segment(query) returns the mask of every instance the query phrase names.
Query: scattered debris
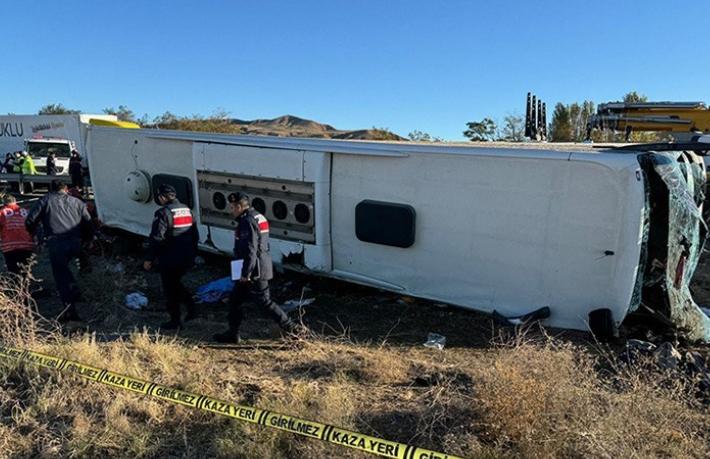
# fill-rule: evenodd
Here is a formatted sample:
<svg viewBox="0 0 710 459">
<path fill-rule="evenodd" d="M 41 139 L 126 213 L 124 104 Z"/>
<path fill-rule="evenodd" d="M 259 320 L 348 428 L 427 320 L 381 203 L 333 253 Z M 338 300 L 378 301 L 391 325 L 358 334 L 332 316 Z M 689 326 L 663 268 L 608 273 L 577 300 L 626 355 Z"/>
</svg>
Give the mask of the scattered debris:
<svg viewBox="0 0 710 459">
<path fill-rule="evenodd" d="M 698 351 L 686 351 L 683 355 L 669 342 L 665 342 L 657 346 L 650 342 L 632 339 L 627 341 L 626 348 L 619 356 L 620 360 L 627 365 L 636 365 L 643 359 L 653 364 L 661 371 L 671 372 L 675 377 L 684 375 L 696 382 L 699 390 L 703 393 L 710 393 L 710 371 L 703 356 Z"/>
<path fill-rule="evenodd" d="M 683 357 L 670 342 L 665 342 L 658 346 L 653 353 L 654 360 L 659 367 L 665 370 L 678 370 Z"/>
<path fill-rule="evenodd" d="M 289 300 L 281 304 L 281 308 L 287 313 L 302 307 L 307 306 L 315 302 L 315 298 L 304 298 L 300 299 L 295 299 Z"/>
<path fill-rule="evenodd" d="M 197 303 L 215 303 L 227 297 L 231 291 L 234 285 L 234 281 L 232 281 L 230 277 L 226 277 L 210 282 L 199 287 L 195 293 Z"/>
<path fill-rule="evenodd" d="M 115 264 L 111 265 L 107 265 L 107 271 L 111 272 L 112 273 L 121 273 L 125 271 L 125 267 L 123 263 L 122 262 L 118 262 Z"/>
<path fill-rule="evenodd" d="M 656 345 L 650 342 L 635 339 L 631 339 L 626 342 L 626 349 L 618 356 L 623 363 L 630 365 L 636 364 L 641 356 L 651 356 L 657 347 Z"/>
<path fill-rule="evenodd" d="M 410 305 L 415 303 L 416 301 L 416 299 L 412 297 L 406 296 L 404 296 L 397 300 L 397 303 L 404 305 Z"/>
<path fill-rule="evenodd" d="M 127 295 L 125 301 L 126 307 L 132 310 L 139 310 L 145 308 L 148 304 L 148 300 L 146 296 L 141 292 L 134 292 Z"/>
<path fill-rule="evenodd" d="M 427 337 L 427 341 L 423 344 L 425 347 L 438 349 L 443 350 L 446 344 L 446 337 L 442 335 L 435 333 L 429 333 Z"/>
</svg>

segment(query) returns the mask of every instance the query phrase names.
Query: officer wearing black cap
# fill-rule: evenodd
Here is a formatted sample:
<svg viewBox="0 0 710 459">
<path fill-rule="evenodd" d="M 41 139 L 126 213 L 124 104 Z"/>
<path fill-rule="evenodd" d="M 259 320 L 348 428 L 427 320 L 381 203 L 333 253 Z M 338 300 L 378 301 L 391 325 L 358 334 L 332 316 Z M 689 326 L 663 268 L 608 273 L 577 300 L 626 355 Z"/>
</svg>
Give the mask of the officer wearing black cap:
<svg viewBox="0 0 710 459">
<path fill-rule="evenodd" d="M 192 296 L 182 283 L 181 279 L 193 265 L 196 254 L 199 235 L 190 209 L 178 200 L 175 188 L 170 185 L 163 184 L 158 187 L 157 198 L 162 207 L 155 212 L 149 242 L 148 253 L 143 267 L 148 271 L 152 269 L 154 261 L 158 261 L 162 284 L 170 317 L 170 321 L 160 325 L 163 330 L 175 330 L 182 327 L 180 303 L 186 304 L 187 308 L 186 322 L 197 317 L 197 313 Z"/>
<path fill-rule="evenodd" d="M 90 215 L 84 202 L 68 194 L 68 186 L 60 180 L 52 180 L 50 187 L 50 192 L 39 200 L 31 209 L 25 221 L 26 227 L 31 234 L 35 234 L 41 222 L 49 251 L 49 255 L 53 276 L 64 307 L 57 320 L 63 321 L 80 320 L 76 307 L 76 303 L 80 298 L 80 291 L 76 280 L 69 267 L 69 262 L 80 256 L 82 239 L 92 239 L 94 234 Z"/>
<path fill-rule="evenodd" d="M 266 218 L 251 206 L 249 198 L 246 194 L 240 192 L 229 194 L 228 200 L 237 223 L 235 234 L 234 257 L 243 260 L 241 276 L 230 294 L 229 328 L 226 332 L 214 335 L 215 341 L 226 343 L 238 343 L 240 339 L 239 331 L 243 316 L 242 303 L 251 295 L 259 306 L 268 311 L 270 315 L 280 326 L 285 332 L 294 332 L 296 327 L 294 323 L 280 307 L 270 297 L 269 282 L 273 277 L 273 270 L 271 257 L 269 251 L 269 224 Z"/>
</svg>

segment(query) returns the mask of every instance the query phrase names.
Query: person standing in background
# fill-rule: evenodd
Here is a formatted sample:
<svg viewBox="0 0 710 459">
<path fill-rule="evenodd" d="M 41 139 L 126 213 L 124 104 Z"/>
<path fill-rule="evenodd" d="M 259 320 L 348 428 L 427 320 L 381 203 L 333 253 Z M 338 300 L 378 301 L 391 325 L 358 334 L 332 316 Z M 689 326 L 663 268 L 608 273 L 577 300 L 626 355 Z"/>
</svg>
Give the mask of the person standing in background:
<svg viewBox="0 0 710 459">
<path fill-rule="evenodd" d="M 15 164 L 15 158 L 13 153 L 7 153 L 4 161 L 2 167 L 2 172 L 5 173 L 13 173 L 15 172 L 14 168 Z"/>
<path fill-rule="evenodd" d="M 23 159 L 21 167 L 21 172 L 23 176 L 29 176 L 36 175 L 37 171 L 33 160 L 26 150 L 21 153 Z M 24 182 L 24 192 L 34 193 L 34 183 L 30 181 L 31 182 Z"/>
<path fill-rule="evenodd" d="M 13 173 L 22 173 L 22 165 L 24 160 L 22 156 L 20 151 L 18 151 L 14 153 Z"/>
<path fill-rule="evenodd" d="M 50 175 L 52 176 L 57 175 L 57 170 L 55 153 L 51 152 L 50 152 L 47 157 L 46 162 L 46 175 Z"/>
<path fill-rule="evenodd" d="M 77 150 L 72 150 L 69 165 L 69 174 L 71 178 L 71 187 L 76 188 L 83 191 L 84 185 L 83 175 L 82 158 L 79 154 Z"/>
<path fill-rule="evenodd" d="M 34 252 L 35 245 L 32 237 L 27 230 L 25 226 L 25 221 L 28 214 L 27 210 L 22 208 L 18 205 L 14 196 L 8 194 L 3 197 L 3 202 L 4 206 L 0 210 L 0 248 L 3 254 L 8 271 L 14 274 L 21 275 L 24 267 L 28 264 Z"/>
</svg>

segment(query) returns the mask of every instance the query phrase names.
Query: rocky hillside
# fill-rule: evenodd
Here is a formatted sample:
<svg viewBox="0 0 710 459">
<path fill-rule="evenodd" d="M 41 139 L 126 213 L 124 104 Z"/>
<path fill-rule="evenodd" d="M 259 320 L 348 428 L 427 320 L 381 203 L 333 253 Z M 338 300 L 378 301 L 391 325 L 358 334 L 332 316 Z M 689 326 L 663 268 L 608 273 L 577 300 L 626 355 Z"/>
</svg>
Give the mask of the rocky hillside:
<svg viewBox="0 0 710 459">
<path fill-rule="evenodd" d="M 260 119 L 249 121 L 232 119 L 231 123 L 238 126 L 245 133 L 253 135 L 292 136 L 321 138 L 344 139 L 379 140 L 406 140 L 393 133 L 383 129 L 339 130 L 330 125 L 289 115 L 285 115 L 274 119 Z"/>
<path fill-rule="evenodd" d="M 330 125 L 289 115 L 285 115 L 274 119 L 258 119 L 254 120 L 202 118 L 174 118 L 162 120 L 150 127 L 165 129 L 172 129 L 252 135 L 263 135 L 287 137 L 304 137 L 334 139 L 369 140 L 407 140 L 402 137 L 387 130 L 378 128 L 351 130 L 340 130 Z"/>
</svg>

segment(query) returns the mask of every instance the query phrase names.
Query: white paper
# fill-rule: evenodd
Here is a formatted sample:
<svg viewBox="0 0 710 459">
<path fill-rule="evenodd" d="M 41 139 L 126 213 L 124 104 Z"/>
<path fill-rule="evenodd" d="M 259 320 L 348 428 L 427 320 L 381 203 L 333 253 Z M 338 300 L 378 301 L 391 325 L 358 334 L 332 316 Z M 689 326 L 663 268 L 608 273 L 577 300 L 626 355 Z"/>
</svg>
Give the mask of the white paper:
<svg viewBox="0 0 710 459">
<path fill-rule="evenodd" d="M 231 263 L 231 279 L 235 281 L 240 279 L 241 277 L 242 270 L 243 266 L 243 260 L 233 260 Z"/>
</svg>

